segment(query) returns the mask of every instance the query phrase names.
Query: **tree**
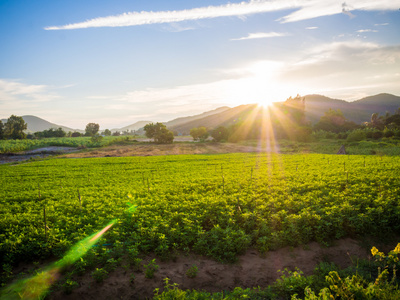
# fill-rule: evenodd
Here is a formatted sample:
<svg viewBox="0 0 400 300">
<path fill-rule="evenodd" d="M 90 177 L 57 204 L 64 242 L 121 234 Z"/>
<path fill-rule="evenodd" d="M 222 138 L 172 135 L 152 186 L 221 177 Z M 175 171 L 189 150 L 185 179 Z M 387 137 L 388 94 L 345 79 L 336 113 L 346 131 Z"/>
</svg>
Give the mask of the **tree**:
<svg viewBox="0 0 400 300">
<path fill-rule="evenodd" d="M 343 132 L 356 129 L 360 127 L 352 121 L 348 121 L 344 116 L 342 112 L 338 109 L 338 110 L 329 109 L 320 119 L 318 123 L 314 125 L 314 130 L 322 130 L 336 133 Z"/>
<path fill-rule="evenodd" d="M 13 115 L 12 114 L 5 124 L 4 129 L 4 135 L 6 138 L 13 139 L 25 139 L 26 135 L 23 131 L 27 129 L 27 125 L 23 119 L 24 118 Z"/>
<path fill-rule="evenodd" d="M 148 138 L 153 138 L 155 143 L 163 144 L 172 143 L 174 138 L 173 132 L 169 131 L 164 124 L 157 122 L 156 124 L 150 123 L 144 126 L 145 133 Z"/>
<path fill-rule="evenodd" d="M 75 133 L 74 131 L 71 135 L 71 137 L 80 137 L 81 135 L 81 133 L 75 131 Z"/>
<path fill-rule="evenodd" d="M 88 123 L 86 126 L 85 131 L 85 135 L 89 136 L 93 136 L 98 132 L 100 127 L 99 124 L 93 123 Z"/>
<path fill-rule="evenodd" d="M 215 129 L 211 132 L 211 136 L 213 137 L 214 141 L 219 142 L 225 140 L 227 140 L 229 137 L 229 130 L 223 126 L 221 126 Z"/>
<path fill-rule="evenodd" d="M 205 141 L 209 136 L 209 134 L 206 128 L 207 127 L 200 127 L 198 128 L 193 128 L 190 130 L 190 134 L 193 138 L 194 141 L 200 140 L 201 141 Z"/>
<path fill-rule="evenodd" d="M 111 131 L 109 129 L 105 129 L 103 133 L 105 136 L 111 136 Z"/>
<path fill-rule="evenodd" d="M 0 119 L 0 140 L 3 139 L 4 139 L 4 125 Z"/>
</svg>

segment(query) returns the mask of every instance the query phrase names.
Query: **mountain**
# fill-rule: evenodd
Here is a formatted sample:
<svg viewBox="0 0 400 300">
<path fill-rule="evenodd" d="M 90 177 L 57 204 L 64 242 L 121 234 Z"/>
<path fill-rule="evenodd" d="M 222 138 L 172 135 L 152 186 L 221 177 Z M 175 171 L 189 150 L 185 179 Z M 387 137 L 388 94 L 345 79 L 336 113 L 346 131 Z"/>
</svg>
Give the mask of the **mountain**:
<svg viewBox="0 0 400 300">
<path fill-rule="evenodd" d="M 111 132 L 121 131 L 119 132 L 128 131 L 136 131 L 142 128 L 146 125 L 150 123 L 154 123 L 151 121 L 139 121 L 135 123 L 118 129 L 118 128 L 111 129 Z"/>
<path fill-rule="evenodd" d="M 385 115 L 387 111 L 393 115 L 400 106 L 400 97 L 393 95 L 383 93 L 363 98 L 352 102 L 348 102 L 343 100 L 333 99 L 319 95 L 309 95 L 305 96 L 305 111 L 307 119 L 313 123 L 318 122 L 321 116 L 325 114 L 323 113 L 331 108 L 335 110 L 340 109 L 345 117 L 349 120 L 358 124 L 369 121 L 373 113 L 378 113 L 381 115 Z"/>
<path fill-rule="evenodd" d="M 172 128 L 190 122 L 207 117 L 208 116 L 215 115 L 223 112 L 230 109 L 229 107 L 225 106 L 224 107 L 220 107 L 216 109 L 202 113 L 202 114 L 191 116 L 178 118 L 164 123 L 168 128 Z"/>
<path fill-rule="evenodd" d="M 305 96 L 305 111 L 306 119 L 313 124 L 319 121 L 320 117 L 324 115 L 324 113 L 330 109 L 341 110 L 345 117 L 349 120 L 359 124 L 370 121 L 371 115 L 376 112 L 383 116 L 387 112 L 393 114 L 400 106 L 400 97 L 389 94 L 380 94 L 364 98 L 353 102 L 349 102 L 338 99 L 334 99 L 320 95 L 309 95 Z M 256 104 L 249 104 L 227 109 L 221 112 L 206 117 L 200 118 L 184 123 L 178 123 L 177 125 L 169 126 L 169 129 L 176 131 L 184 135 L 188 135 L 191 129 L 197 127 L 204 126 L 211 129 L 221 126 L 229 126 L 241 121 L 246 120 L 252 114 L 259 116 Z M 271 112 L 275 111 L 272 107 Z M 280 105 L 277 102 L 275 106 Z"/>
<path fill-rule="evenodd" d="M 55 124 L 38 117 L 30 115 L 26 115 L 21 117 L 23 118 L 23 119 L 28 126 L 27 128 L 27 132 L 33 133 L 39 131 L 47 130 L 51 128 L 55 128 L 56 129 L 61 127 L 65 132 L 69 132 L 70 131 L 72 132 L 77 131 L 82 133 L 84 132 L 83 130 L 75 129 L 70 128 L 65 126 Z M 2 119 L 3 124 L 7 122 L 7 119 Z"/>
<path fill-rule="evenodd" d="M 178 123 L 178 125 L 173 126 L 169 126 L 168 129 L 175 131 L 183 135 L 187 135 L 190 133 L 190 129 L 202 126 L 204 126 L 210 129 L 215 128 L 219 126 L 229 126 L 234 124 L 244 119 L 248 115 L 252 112 L 257 105 L 255 104 L 250 104 L 246 105 L 243 105 L 232 108 L 227 109 L 219 113 L 214 114 L 201 118 L 192 120 L 188 122 L 184 123 Z"/>
</svg>

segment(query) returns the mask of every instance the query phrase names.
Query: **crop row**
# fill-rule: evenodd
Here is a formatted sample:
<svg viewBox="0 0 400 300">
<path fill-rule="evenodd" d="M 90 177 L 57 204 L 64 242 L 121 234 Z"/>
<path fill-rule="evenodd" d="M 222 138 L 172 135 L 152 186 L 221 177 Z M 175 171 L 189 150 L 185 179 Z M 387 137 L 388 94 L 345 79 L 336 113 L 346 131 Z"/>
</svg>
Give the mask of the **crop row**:
<svg viewBox="0 0 400 300">
<path fill-rule="evenodd" d="M 93 251 L 98 253 L 122 249 L 134 249 L 138 252 L 155 252 L 159 257 L 167 259 L 173 252 L 192 251 L 209 256 L 221 261 L 233 261 L 249 247 L 255 247 L 262 252 L 289 245 L 294 246 L 314 241 L 326 244 L 343 237 L 369 234 L 376 235 L 399 232 L 400 226 L 400 161 L 399 157 L 312 155 L 227 154 L 223 155 L 200 155 L 78 159 L 54 159 L 12 166 L 6 165 L 0 166 L 0 251 L 1 264 L 14 264 L 25 260 L 29 261 L 54 255 L 60 256 L 75 243 L 102 228 L 111 220 L 116 219 L 117 223 L 101 240 Z M 132 214 L 127 210 L 134 202 L 138 209 Z"/>
</svg>

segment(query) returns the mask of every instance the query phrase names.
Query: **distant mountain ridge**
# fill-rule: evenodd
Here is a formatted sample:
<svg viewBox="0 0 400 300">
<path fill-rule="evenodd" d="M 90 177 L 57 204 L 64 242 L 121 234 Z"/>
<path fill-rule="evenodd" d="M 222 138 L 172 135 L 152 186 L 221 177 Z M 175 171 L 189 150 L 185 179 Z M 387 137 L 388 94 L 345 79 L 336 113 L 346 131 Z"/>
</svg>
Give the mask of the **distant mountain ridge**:
<svg viewBox="0 0 400 300">
<path fill-rule="evenodd" d="M 351 102 L 338 99 L 334 99 L 320 95 L 305 95 L 305 114 L 307 119 L 313 124 L 319 121 L 320 117 L 329 109 L 340 110 L 347 119 L 358 124 L 369 121 L 373 113 L 378 113 L 383 116 L 387 112 L 394 114 L 400 106 L 400 97 L 390 94 L 383 93 L 370 96 Z M 229 126 L 242 121 L 255 111 L 257 104 L 248 104 L 230 108 L 225 106 L 193 116 L 183 117 L 172 120 L 164 123 L 169 129 L 187 136 L 192 128 L 203 126 L 213 129 L 219 126 Z M 60 127 L 67 132 L 72 131 L 84 132 L 84 130 L 74 129 L 64 126 L 55 124 L 38 117 L 30 115 L 21 116 L 28 125 L 28 132 L 36 132 Z M 155 121 L 139 121 L 130 125 L 118 129 L 114 128 L 111 132 L 120 131 L 135 130 L 140 132 L 145 125 Z M 1 119 L 4 124 L 8 119 Z"/>
<path fill-rule="evenodd" d="M 313 124 L 319 121 L 320 117 L 324 115 L 324 113 L 330 109 L 341 110 L 345 117 L 349 120 L 359 124 L 370 121 L 371 115 L 376 112 L 383 116 L 387 112 L 393 114 L 400 106 L 400 96 L 383 93 L 377 95 L 366 97 L 353 102 L 348 102 L 343 100 L 335 99 L 320 95 L 305 95 L 305 111 L 306 119 Z M 199 119 L 169 127 L 170 130 L 174 130 L 184 135 L 189 134 L 191 128 L 202 126 L 212 129 L 221 126 L 230 126 L 245 119 L 249 114 L 254 113 L 257 106 L 256 104 L 250 104 L 248 105 L 243 105 L 226 110 L 221 113 L 216 114 Z"/>
<path fill-rule="evenodd" d="M 349 120 L 358 124 L 369 121 L 373 113 L 378 113 L 383 116 L 387 112 L 393 114 L 400 106 L 400 97 L 386 93 L 382 93 L 373 96 L 369 96 L 352 102 L 348 102 L 343 100 L 334 99 L 319 95 L 309 95 L 305 96 L 305 111 L 307 119 L 313 123 L 318 122 L 320 117 L 329 109 L 340 109 L 345 117 Z"/>
<path fill-rule="evenodd" d="M 24 115 L 22 117 L 25 122 L 28 126 L 27 127 L 27 132 L 32 133 L 47 130 L 51 128 L 57 129 L 61 127 L 65 132 L 69 132 L 70 131 L 72 132 L 77 131 L 82 133 L 85 130 L 73 129 L 62 125 L 58 125 L 50 122 L 38 117 L 31 115 Z M 3 124 L 7 122 L 7 119 L 2 119 Z"/>
</svg>

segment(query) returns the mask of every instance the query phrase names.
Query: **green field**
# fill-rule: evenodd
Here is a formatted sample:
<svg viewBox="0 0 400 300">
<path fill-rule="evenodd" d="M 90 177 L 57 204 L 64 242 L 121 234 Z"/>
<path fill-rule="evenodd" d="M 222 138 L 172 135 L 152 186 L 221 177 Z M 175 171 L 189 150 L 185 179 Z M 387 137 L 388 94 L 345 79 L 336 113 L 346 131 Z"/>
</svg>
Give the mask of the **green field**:
<svg viewBox="0 0 400 300">
<path fill-rule="evenodd" d="M 159 259 L 168 260 L 176 253 L 191 252 L 202 254 L 222 262 L 234 262 L 239 254 L 252 247 L 263 253 L 286 246 L 306 245 L 309 241 L 317 241 L 325 246 L 342 237 L 382 236 L 400 232 L 400 157 L 354 156 L 325 155 L 321 154 L 295 155 L 261 154 L 194 155 L 77 159 L 54 159 L 15 165 L 0 165 L 0 265 L 14 266 L 18 263 L 60 257 L 74 244 L 101 229 L 115 218 L 116 223 L 83 258 L 87 270 L 104 264 L 110 259 L 126 255 L 139 256 L 143 253 L 154 253 Z M 126 209 L 137 204 L 137 209 L 133 214 Z M 46 231 L 44 224 L 44 209 L 46 214 Z"/>
</svg>

